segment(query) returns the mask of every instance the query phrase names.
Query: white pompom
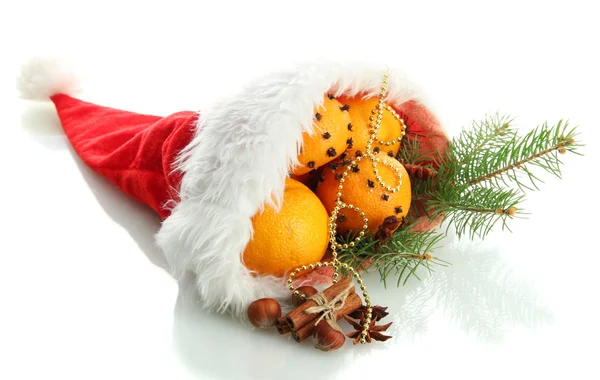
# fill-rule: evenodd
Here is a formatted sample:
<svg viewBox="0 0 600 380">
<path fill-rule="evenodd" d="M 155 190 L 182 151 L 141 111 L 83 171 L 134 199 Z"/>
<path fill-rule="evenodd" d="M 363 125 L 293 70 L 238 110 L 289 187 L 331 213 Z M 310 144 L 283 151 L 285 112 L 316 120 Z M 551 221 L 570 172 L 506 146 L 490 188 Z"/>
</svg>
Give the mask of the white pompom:
<svg viewBox="0 0 600 380">
<path fill-rule="evenodd" d="M 64 62 L 55 58 L 40 57 L 32 59 L 28 62 L 22 65 L 20 74 L 17 80 L 17 88 L 22 98 L 30 100 L 48 100 L 51 96 L 59 93 L 68 94 L 74 94 L 79 88 L 77 78 L 72 69 Z"/>
</svg>

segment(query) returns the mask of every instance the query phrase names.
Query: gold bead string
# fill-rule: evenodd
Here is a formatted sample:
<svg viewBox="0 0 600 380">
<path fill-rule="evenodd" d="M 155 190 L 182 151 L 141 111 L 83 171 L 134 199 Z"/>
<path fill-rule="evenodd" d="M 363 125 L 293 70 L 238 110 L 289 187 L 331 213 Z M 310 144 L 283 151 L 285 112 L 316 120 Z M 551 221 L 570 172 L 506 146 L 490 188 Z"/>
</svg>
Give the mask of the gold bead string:
<svg viewBox="0 0 600 380">
<path fill-rule="evenodd" d="M 404 121 L 396 111 L 389 105 L 385 105 L 384 108 L 391 113 L 394 118 L 399 121 L 402 127 L 401 135 L 395 139 L 388 141 L 382 140 L 378 140 L 379 144 L 387 146 L 394 145 L 401 142 L 405 134 L 406 127 Z M 380 109 L 378 104 L 378 106 L 370 112 L 373 114 L 369 118 L 369 127 L 372 132 L 376 126 L 374 123 L 376 120 L 375 114 L 380 122 L 383 116 L 383 112 L 379 113 Z M 380 103 L 383 103 L 383 99 L 380 99 Z M 377 136 L 374 137 L 377 139 Z"/>
<path fill-rule="evenodd" d="M 405 134 L 406 127 L 403 121 L 391 106 L 384 104 L 384 98 L 387 92 L 389 69 L 385 71 L 378 104 L 376 108 L 372 110 L 372 114 L 378 117 L 371 116 L 369 125 L 371 134 L 366 147 L 366 156 L 361 156 L 356 157 L 346 166 L 339 184 L 334 208 L 329 219 L 329 228 L 330 244 L 333 261 L 319 262 L 297 268 L 288 275 L 287 283 L 289 290 L 305 301 L 306 296 L 294 287 L 293 282 L 296 275 L 302 271 L 331 266 L 334 270 L 332 282 L 337 283 L 340 269 L 348 270 L 360 286 L 365 303 L 366 309 L 365 321 L 362 327 L 360 343 L 365 344 L 372 316 L 372 305 L 365 285 L 360 275 L 353 267 L 339 261 L 337 257 L 337 250 L 352 247 L 363 238 L 368 227 L 368 219 L 365 214 L 360 208 L 352 204 L 346 204 L 341 200 L 345 179 L 356 165 L 365 157 L 371 160 L 374 173 L 378 182 L 386 191 L 394 193 L 402 187 L 402 176 L 398 169 L 386 163 L 382 163 L 380 159 L 373 154 L 372 149 L 373 143 L 377 138 L 383 115 L 384 109 L 390 111 L 395 118 L 400 121 L 402 127 L 401 136 L 392 141 L 377 141 L 382 145 L 388 146 L 400 142 Z M 358 235 L 352 242 L 340 244 L 336 240 L 338 213 L 344 209 L 353 210 L 359 214 L 363 221 L 363 225 Z M 393 188 L 385 183 L 379 174 L 378 163 L 390 168 L 396 173 L 398 180 L 397 186 Z"/>
<path fill-rule="evenodd" d="M 293 285 L 293 280 L 296 275 L 302 271 L 311 270 L 317 268 L 332 266 L 334 262 L 317 262 L 311 264 L 296 268 L 293 272 L 291 272 L 288 276 L 287 282 L 289 290 L 298 296 L 303 300 L 306 300 L 306 296 L 302 293 L 295 289 Z"/>
<path fill-rule="evenodd" d="M 402 175 L 397 167 L 393 167 L 389 164 L 382 162 L 380 158 L 376 157 L 373 153 L 372 148 L 373 143 L 377 138 L 383 116 L 384 108 L 391 112 L 394 117 L 400 122 L 402 128 L 400 137 L 392 141 L 387 141 L 379 140 L 379 144 L 384 144 L 388 146 L 393 144 L 397 141 L 399 143 L 405 134 L 406 127 L 403 120 L 392 107 L 384 103 L 384 98 L 387 92 L 388 78 L 388 72 L 385 73 L 378 104 L 375 109 L 371 110 L 372 115 L 377 115 L 376 121 L 374 116 L 370 116 L 369 128 L 373 131 L 367 143 L 366 150 L 366 156 L 371 159 L 371 161 L 376 179 L 386 191 L 394 193 L 400 190 L 402 186 Z M 379 173 L 378 165 L 381 164 L 388 167 L 395 172 L 397 179 L 397 184 L 394 188 L 385 183 Z"/>
</svg>

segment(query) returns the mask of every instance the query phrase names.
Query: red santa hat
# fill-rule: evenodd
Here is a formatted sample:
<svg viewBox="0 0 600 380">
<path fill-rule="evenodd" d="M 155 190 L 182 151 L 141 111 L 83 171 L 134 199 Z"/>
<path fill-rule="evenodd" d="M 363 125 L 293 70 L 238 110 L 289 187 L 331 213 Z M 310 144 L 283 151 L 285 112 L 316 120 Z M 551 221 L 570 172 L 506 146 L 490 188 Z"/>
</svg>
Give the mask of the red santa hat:
<svg viewBox="0 0 600 380">
<path fill-rule="evenodd" d="M 91 104 L 70 96 L 76 87 L 71 72 L 54 60 L 36 59 L 23 66 L 18 87 L 23 98 L 35 100 L 51 99 L 54 103 L 65 132 L 81 159 L 95 171 L 107 178 L 126 193 L 153 208 L 164 220 L 156 238 L 176 278 L 181 278 L 188 272 L 196 273 L 197 289 L 206 308 L 242 315 L 251 301 L 264 297 L 290 297 L 282 278 L 260 276 L 248 270 L 241 261 L 241 256 L 252 235 L 251 217 L 266 205 L 278 207 L 283 197 L 285 180 L 291 167 L 298 164 L 297 157 L 304 132 L 312 133 L 314 108 L 322 103 L 324 94 L 371 97 L 378 96 L 385 68 L 357 64 L 323 63 L 306 64 L 258 79 L 240 92 L 217 102 L 198 113 L 187 111 L 164 117 L 138 114 Z M 437 120 L 429 110 L 416 86 L 395 70 L 391 70 L 386 101 L 409 120 L 407 126 L 411 133 L 426 136 L 426 149 L 435 150 L 445 147 L 447 139 Z"/>
</svg>

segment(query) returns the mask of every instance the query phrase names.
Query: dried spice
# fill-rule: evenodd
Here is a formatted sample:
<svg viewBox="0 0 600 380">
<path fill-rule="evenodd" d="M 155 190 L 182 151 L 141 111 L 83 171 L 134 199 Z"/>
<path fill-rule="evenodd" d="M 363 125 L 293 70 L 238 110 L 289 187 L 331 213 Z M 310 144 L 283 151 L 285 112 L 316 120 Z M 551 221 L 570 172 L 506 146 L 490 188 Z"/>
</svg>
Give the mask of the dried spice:
<svg viewBox="0 0 600 380">
<path fill-rule="evenodd" d="M 437 175 L 437 171 L 435 169 L 414 164 L 404 164 L 405 168 L 410 177 L 425 180 L 435 177 Z"/>
<path fill-rule="evenodd" d="M 382 319 L 390 314 L 385 311 L 389 308 L 378 305 L 375 306 L 372 306 L 372 319 L 377 321 Z M 365 316 L 367 309 L 364 305 L 352 313 L 348 314 L 348 316 L 355 319 L 362 320 L 366 319 Z"/>
<path fill-rule="evenodd" d="M 389 240 L 392 236 L 394 231 L 399 227 L 402 222 L 402 220 L 395 216 L 387 216 L 378 228 L 378 230 L 375 236 L 382 244 Z"/>
<path fill-rule="evenodd" d="M 383 325 L 376 325 L 377 319 L 373 317 L 369 325 L 369 329 L 365 338 L 366 342 L 370 343 L 374 340 L 383 342 L 393 337 L 381 333 L 384 332 L 391 326 L 393 322 Z M 360 342 L 362 335 L 364 319 L 361 318 L 361 324 L 352 319 L 347 316 L 344 316 L 344 319 L 356 330 L 347 334 L 348 338 L 354 339 L 353 343 L 357 344 Z"/>
</svg>

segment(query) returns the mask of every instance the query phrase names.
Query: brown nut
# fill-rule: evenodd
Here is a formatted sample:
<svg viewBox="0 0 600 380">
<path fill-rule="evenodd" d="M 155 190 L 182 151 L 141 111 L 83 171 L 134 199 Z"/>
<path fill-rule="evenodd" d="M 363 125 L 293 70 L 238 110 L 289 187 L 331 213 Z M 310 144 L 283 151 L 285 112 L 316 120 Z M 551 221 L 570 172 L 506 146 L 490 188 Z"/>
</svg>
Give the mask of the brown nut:
<svg viewBox="0 0 600 380">
<path fill-rule="evenodd" d="M 313 330 L 313 342 L 316 348 L 323 351 L 328 351 L 335 350 L 341 347 L 345 342 L 346 337 L 335 321 L 331 320 L 321 320 Z"/>
<path fill-rule="evenodd" d="M 257 328 L 266 328 L 274 326 L 275 322 L 281 315 L 281 308 L 279 303 L 275 299 L 269 298 L 262 298 L 251 303 L 248 308 L 248 317 L 250 322 Z"/>
<path fill-rule="evenodd" d="M 302 286 L 296 289 L 296 290 L 305 295 L 306 297 L 307 298 L 319 292 L 312 286 Z M 307 300 L 305 299 L 301 299 L 303 298 L 295 293 L 292 296 L 292 302 L 295 307 L 296 307 L 302 304 Z"/>
</svg>

